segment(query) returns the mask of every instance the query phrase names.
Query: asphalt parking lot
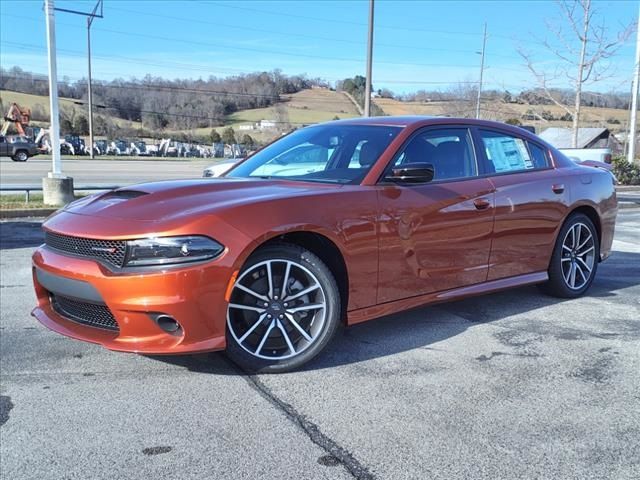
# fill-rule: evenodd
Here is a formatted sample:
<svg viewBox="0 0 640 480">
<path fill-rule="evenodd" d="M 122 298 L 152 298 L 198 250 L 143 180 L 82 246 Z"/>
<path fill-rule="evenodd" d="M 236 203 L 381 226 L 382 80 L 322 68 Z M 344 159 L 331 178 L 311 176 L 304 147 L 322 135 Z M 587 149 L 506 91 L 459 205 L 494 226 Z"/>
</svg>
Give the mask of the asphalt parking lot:
<svg viewBox="0 0 640 480">
<path fill-rule="evenodd" d="M 240 478 L 481 479 L 635 479 L 640 478 L 640 209 L 621 210 L 612 257 L 601 265 L 589 296 L 566 302 L 543 296 L 534 286 L 391 316 L 342 331 L 327 351 L 302 372 L 267 376 L 248 376 L 218 354 L 183 357 L 147 357 L 112 352 L 49 332 L 28 315 L 35 301 L 31 285 L 29 255 L 41 239 L 38 222 L 16 221 L 1 223 L 0 416 L 0 477 L 8 479 Z"/>
</svg>

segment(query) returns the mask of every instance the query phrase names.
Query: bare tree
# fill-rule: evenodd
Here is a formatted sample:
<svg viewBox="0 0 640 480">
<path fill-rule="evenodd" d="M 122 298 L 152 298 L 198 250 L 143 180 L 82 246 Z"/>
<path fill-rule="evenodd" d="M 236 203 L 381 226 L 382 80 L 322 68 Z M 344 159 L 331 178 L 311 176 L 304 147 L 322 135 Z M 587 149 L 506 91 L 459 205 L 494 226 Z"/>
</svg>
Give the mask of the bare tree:
<svg viewBox="0 0 640 480">
<path fill-rule="evenodd" d="M 519 52 L 547 97 L 571 116 L 573 129 L 572 142 L 573 149 L 577 146 L 582 100 L 583 87 L 600 81 L 611 76 L 610 66 L 606 61 L 615 55 L 634 29 L 634 23 L 625 26 L 614 35 L 609 35 L 603 19 L 598 21 L 596 9 L 592 6 L 592 0 L 562 0 L 558 2 L 562 23 L 547 21 L 546 26 L 553 41 L 546 38 L 538 42 L 560 62 L 550 71 L 545 69 L 542 63 L 536 64 L 531 53 L 519 48 Z M 569 80 L 575 91 L 573 106 L 561 100 L 551 84 L 558 79 Z"/>
</svg>

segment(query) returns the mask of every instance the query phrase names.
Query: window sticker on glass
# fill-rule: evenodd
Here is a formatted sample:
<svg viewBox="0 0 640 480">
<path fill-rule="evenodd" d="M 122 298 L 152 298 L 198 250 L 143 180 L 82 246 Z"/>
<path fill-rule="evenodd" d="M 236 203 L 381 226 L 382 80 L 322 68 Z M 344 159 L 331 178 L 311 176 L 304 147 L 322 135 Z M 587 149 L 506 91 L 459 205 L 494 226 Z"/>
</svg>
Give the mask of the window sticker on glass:
<svg viewBox="0 0 640 480">
<path fill-rule="evenodd" d="M 483 133 L 483 140 L 487 157 L 493 164 L 494 168 L 497 173 L 503 172 L 533 169 L 534 165 L 524 142 L 522 139 L 506 136 Z"/>
</svg>

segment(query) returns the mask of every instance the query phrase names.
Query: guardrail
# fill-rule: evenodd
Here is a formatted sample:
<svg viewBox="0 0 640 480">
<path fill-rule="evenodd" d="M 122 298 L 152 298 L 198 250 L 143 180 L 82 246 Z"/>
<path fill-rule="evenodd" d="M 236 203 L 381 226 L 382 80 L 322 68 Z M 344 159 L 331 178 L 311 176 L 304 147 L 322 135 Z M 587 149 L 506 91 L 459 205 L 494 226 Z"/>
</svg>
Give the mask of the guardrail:
<svg viewBox="0 0 640 480">
<path fill-rule="evenodd" d="M 15 186 L 0 186 L 0 192 L 25 192 L 25 203 L 29 203 L 30 197 L 30 192 L 35 191 L 41 191 L 43 190 L 42 186 L 25 186 L 17 185 Z M 74 186 L 74 191 L 92 191 L 111 190 L 116 189 L 121 187 L 119 186 L 108 186 Z"/>
</svg>

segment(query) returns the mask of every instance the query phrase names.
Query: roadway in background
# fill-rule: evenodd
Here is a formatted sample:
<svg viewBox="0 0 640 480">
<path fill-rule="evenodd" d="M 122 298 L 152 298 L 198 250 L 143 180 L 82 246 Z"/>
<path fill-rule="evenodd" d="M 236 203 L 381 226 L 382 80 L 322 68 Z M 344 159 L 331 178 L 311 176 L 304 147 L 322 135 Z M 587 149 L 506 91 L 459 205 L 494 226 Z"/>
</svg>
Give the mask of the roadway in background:
<svg viewBox="0 0 640 480">
<path fill-rule="evenodd" d="M 223 159 L 139 159 L 103 159 L 97 158 L 92 160 L 87 157 L 76 158 L 71 159 L 63 158 L 63 174 L 73 177 L 75 186 L 89 186 L 114 185 L 121 186 L 149 181 L 201 177 L 204 168 Z M 15 186 L 41 186 L 41 180 L 51 169 L 51 160 L 45 157 L 34 157 L 25 162 L 14 162 L 8 158 L 1 158 L 0 163 L 0 186 L 4 187 Z"/>
</svg>

